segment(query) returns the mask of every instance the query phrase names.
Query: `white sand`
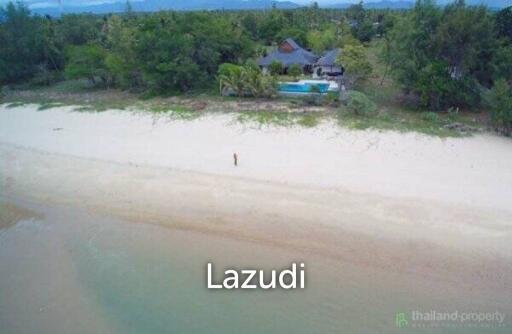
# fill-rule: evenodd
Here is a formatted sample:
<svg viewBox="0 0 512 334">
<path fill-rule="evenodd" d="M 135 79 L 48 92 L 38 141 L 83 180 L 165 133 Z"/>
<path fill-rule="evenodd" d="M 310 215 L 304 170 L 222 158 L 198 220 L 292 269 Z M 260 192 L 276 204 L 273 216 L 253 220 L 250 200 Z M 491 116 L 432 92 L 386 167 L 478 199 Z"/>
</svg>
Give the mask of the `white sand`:
<svg viewBox="0 0 512 334">
<path fill-rule="evenodd" d="M 52 333 L 71 329 L 104 332 L 113 328 L 94 295 L 86 287 L 72 240 L 98 245 L 96 236 L 103 240 L 105 249 L 111 251 L 120 242 L 144 255 L 144 266 L 126 262 L 134 273 L 149 265 L 154 271 L 161 258 L 198 257 L 201 266 L 183 266 L 192 281 L 202 279 L 198 273 L 206 255 L 225 259 L 230 266 L 234 258 L 246 258 L 252 267 L 265 262 L 245 254 L 260 254 L 263 247 L 270 258 L 307 260 L 310 276 L 321 279 L 315 287 L 312 279 L 309 292 L 318 299 L 310 298 L 311 318 L 378 328 L 378 332 L 394 332 L 392 312 L 409 308 L 500 311 L 511 314 L 512 270 L 512 140 L 486 134 L 456 139 L 441 139 L 422 135 L 372 131 L 349 131 L 328 123 L 314 129 L 294 128 L 251 129 L 236 123 L 231 115 L 213 115 L 193 121 L 179 121 L 128 112 L 80 113 L 65 107 L 37 112 L 36 105 L 10 109 L 0 106 L 0 196 L 1 276 L 0 290 L 6 291 L 0 318 L 11 328 Z M 17 205 L 41 216 L 40 222 L 12 226 L 16 217 L 28 214 Z M 232 152 L 239 153 L 240 167 L 233 167 Z M 127 295 L 139 288 L 143 270 L 134 289 L 126 289 Z M 178 230 L 192 231 L 185 239 Z M 95 269 L 87 261 L 82 270 Z M 147 253 L 157 257 L 147 262 Z M 112 226 L 111 217 L 121 220 Z"/>
<path fill-rule="evenodd" d="M 416 134 L 370 131 L 349 131 L 328 123 L 314 129 L 294 128 L 250 129 L 238 124 L 228 115 L 213 115 L 193 121 L 180 121 L 121 111 L 98 113 L 70 112 L 68 107 L 37 112 L 35 105 L 0 110 L 0 197 L 32 200 L 84 207 L 95 212 L 106 213 L 132 221 L 218 234 L 311 251 L 337 259 L 424 274 L 446 274 L 454 280 L 490 282 L 509 289 L 512 276 L 512 207 L 512 140 L 489 135 L 478 135 L 470 138 L 442 139 Z M 232 159 L 233 151 L 239 154 L 241 166 L 234 168 Z"/>
<path fill-rule="evenodd" d="M 327 123 L 313 129 L 299 128 L 280 128 L 252 129 L 237 123 L 231 115 L 215 115 L 192 121 L 171 120 L 165 117 L 157 118 L 147 114 L 117 111 L 99 113 L 67 112 L 71 107 L 39 111 L 33 105 L 10 109 L 0 106 L 0 142 L 54 153 L 121 163 L 128 163 L 231 176 L 247 177 L 252 179 L 339 188 L 352 191 L 398 197 L 408 197 L 508 210 L 512 196 L 512 140 L 487 134 L 468 138 L 444 139 L 413 133 L 404 134 L 393 132 L 363 131 L 349 131 Z M 240 161 L 239 168 L 233 168 L 232 153 L 237 151 Z"/>
</svg>

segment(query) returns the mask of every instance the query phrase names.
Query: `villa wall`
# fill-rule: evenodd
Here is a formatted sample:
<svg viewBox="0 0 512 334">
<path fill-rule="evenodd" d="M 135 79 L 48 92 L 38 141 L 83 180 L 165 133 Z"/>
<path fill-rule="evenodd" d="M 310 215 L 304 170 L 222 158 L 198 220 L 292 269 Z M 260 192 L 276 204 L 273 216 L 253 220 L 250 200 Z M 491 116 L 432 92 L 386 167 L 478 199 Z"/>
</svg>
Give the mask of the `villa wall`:
<svg viewBox="0 0 512 334">
<path fill-rule="evenodd" d="M 319 78 L 323 76 L 323 73 L 334 72 L 342 72 L 342 70 L 340 67 L 336 66 L 315 66 L 313 70 L 313 73 L 312 77 L 315 78 Z M 322 75 L 319 76 L 317 73 L 319 68 L 320 70 L 321 68 Z"/>
</svg>

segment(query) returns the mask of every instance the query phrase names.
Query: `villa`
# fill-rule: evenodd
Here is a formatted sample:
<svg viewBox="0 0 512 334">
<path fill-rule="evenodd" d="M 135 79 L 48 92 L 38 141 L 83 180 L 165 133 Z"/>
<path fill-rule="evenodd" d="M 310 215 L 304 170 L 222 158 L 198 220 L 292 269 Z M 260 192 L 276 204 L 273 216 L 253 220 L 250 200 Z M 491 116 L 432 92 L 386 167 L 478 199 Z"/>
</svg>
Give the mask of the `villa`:
<svg viewBox="0 0 512 334">
<path fill-rule="evenodd" d="M 293 65 L 299 65 L 302 69 L 304 74 L 311 75 L 315 78 L 326 78 L 335 77 L 343 74 L 344 69 L 335 63 L 336 58 L 341 50 L 337 49 L 330 50 L 326 52 L 321 56 L 316 55 L 309 50 L 304 49 L 291 38 L 288 38 L 283 41 L 275 51 L 259 59 L 257 63 L 263 71 L 264 73 L 268 73 L 270 65 L 274 62 L 278 62 L 282 64 L 284 73 L 287 73 L 289 67 Z"/>
<path fill-rule="evenodd" d="M 325 52 L 323 56 L 318 59 L 314 65 L 313 70 L 313 78 L 337 77 L 338 76 L 343 75 L 344 68 L 336 64 L 336 59 L 338 55 L 341 51 L 340 49 L 333 49 Z"/>
</svg>

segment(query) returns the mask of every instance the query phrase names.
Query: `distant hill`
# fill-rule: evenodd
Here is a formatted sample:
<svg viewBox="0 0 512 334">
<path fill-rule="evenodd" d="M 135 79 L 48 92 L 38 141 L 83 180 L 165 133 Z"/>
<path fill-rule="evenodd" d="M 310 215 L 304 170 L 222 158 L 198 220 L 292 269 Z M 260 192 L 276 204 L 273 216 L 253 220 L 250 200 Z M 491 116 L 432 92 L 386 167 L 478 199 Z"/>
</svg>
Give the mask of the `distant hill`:
<svg viewBox="0 0 512 334">
<path fill-rule="evenodd" d="M 414 1 L 395 1 L 383 0 L 385 1 L 373 2 L 364 2 L 364 7 L 368 9 L 408 9 L 414 7 Z M 330 8 L 337 8 L 342 9 L 347 8 L 354 4 L 352 3 L 340 2 L 342 3 L 335 3 L 326 5 L 323 7 Z"/>
<path fill-rule="evenodd" d="M 131 0 L 132 9 L 137 12 L 152 12 L 160 10 L 178 10 L 182 11 L 193 10 L 236 10 L 267 9 L 271 8 L 275 2 L 276 7 L 282 9 L 292 9 L 304 6 L 291 1 L 255 0 L 139 0 L 141 1 Z M 64 14 L 85 12 L 99 14 L 122 12 L 125 10 L 125 0 L 120 0 L 116 2 L 109 2 L 90 5 L 86 5 L 78 3 L 72 4 L 65 0 L 61 11 Z M 365 1 L 364 7 L 370 9 L 408 9 L 414 7 L 414 0 L 383 0 L 381 1 Z M 503 8 L 511 4 L 510 0 L 467 0 L 468 4 L 475 5 L 483 3 L 490 8 L 496 9 Z M 40 5 L 32 7 L 32 12 L 43 15 L 59 16 L 61 10 L 53 4 L 49 2 L 44 2 L 54 6 L 45 7 Z M 324 8 L 337 8 L 342 9 L 347 8 L 354 3 L 349 3 L 344 0 L 340 0 L 340 2 L 321 5 Z M 437 2 L 442 5 L 452 1 L 446 0 L 442 0 Z"/>
<path fill-rule="evenodd" d="M 466 0 L 466 4 L 471 5 L 478 5 L 482 4 L 490 8 L 504 8 L 510 6 L 512 6 L 512 0 Z"/>
<path fill-rule="evenodd" d="M 140 12 L 150 12 L 162 10 L 178 10 L 182 11 L 191 10 L 219 10 L 224 9 L 228 10 L 259 9 L 267 9 L 272 8 L 274 1 L 277 8 L 284 9 L 291 9 L 301 7 L 301 6 L 290 1 L 252 0 L 145 0 L 141 1 L 132 1 L 131 4 L 133 11 Z M 94 5 L 76 5 L 64 3 L 62 10 L 63 14 L 86 12 L 98 14 L 103 14 L 113 12 L 120 12 L 124 11 L 126 6 L 124 1 L 119 2 L 98 4 Z M 54 7 L 38 8 L 33 8 L 32 11 L 38 14 L 58 16 L 61 10 L 55 6 Z"/>
<path fill-rule="evenodd" d="M 366 0 L 364 3 L 364 7 L 368 9 L 409 9 L 414 7 L 415 0 L 387 0 L 377 1 Z M 499 9 L 507 7 L 512 5 L 512 0 L 466 0 L 466 5 L 478 5 L 482 4 L 486 6 L 491 9 Z M 333 3 L 327 4 L 322 7 L 329 8 L 335 8 L 344 9 L 354 4 L 355 3 L 347 3 L 346 1 L 340 0 L 340 3 Z M 447 4 L 453 2 L 453 0 L 438 0 L 437 3 L 442 6 Z"/>
</svg>

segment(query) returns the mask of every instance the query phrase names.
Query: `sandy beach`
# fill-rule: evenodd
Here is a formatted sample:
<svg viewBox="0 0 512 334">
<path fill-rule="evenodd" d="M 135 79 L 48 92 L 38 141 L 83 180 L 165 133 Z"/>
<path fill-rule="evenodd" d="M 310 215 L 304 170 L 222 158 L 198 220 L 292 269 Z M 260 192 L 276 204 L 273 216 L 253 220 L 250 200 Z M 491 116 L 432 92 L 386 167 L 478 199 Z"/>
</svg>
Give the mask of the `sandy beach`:
<svg viewBox="0 0 512 334">
<path fill-rule="evenodd" d="M 236 122 L 233 114 L 213 114 L 193 120 L 180 120 L 133 111 L 114 110 L 100 113 L 72 112 L 72 106 L 39 111 L 34 104 L 15 108 L 0 107 L 0 201 L 38 212 L 37 205 L 78 210 L 127 222 L 126 229 L 142 224 L 205 236 L 210 236 L 277 249 L 338 264 L 396 274 L 410 282 L 418 282 L 425 293 L 442 282 L 443 288 L 435 293 L 437 302 L 456 294 L 464 306 L 463 290 L 468 292 L 482 306 L 512 312 L 512 207 L 512 140 L 490 134 L 479 134 L 472 137 L 444 139 L 411 133 L 348 130 L 327 122 L 311 129 L 278 127 L 258 128 Z M 233 152 L 239 155 L 239 166 L 233 167 Z M 12 223 L 3 222 L 0 226 L 12 229 Z"/>
</svg>

